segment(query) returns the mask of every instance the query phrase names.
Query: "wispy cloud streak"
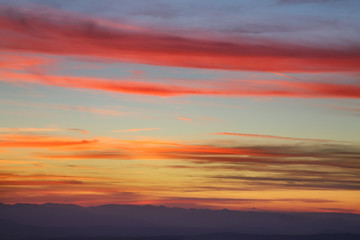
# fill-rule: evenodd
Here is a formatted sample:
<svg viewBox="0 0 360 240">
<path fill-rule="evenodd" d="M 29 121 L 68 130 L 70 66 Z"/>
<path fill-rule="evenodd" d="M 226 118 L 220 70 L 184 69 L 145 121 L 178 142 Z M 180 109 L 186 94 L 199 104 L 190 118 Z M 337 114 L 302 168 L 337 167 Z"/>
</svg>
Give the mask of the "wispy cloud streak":
<svg viewBox="0 0 360 240">
<path fill-rule="evenodd" d="M 165 83 L 156 83 L 118 79 L 103 79 L 83 77 L 60 76 L 27 74 L 11 72 L 0 73 L 1 78 L 0 81 L 14 83 L 18 82 L 23 83 L 34 83 L 69 88 L 91 89 L 98 90 L 130 94 L 149 95 L 166 97 L 186 95 L 230 96 L 235 97 L 246 97 L 255 96 L 278 97 L 307 98 L 360 98 L 360 85 L 356 84 L 330 83 L 294 82 L 262 80 L 255 81 L 245 80 L 232 81 L 226 80 L 222 81 L 220 89 L 219 84 L 209 81 L 204 83 L 204 87 L 185 86 L 181 84 L 177 85 Z"/>
<path fill-rule="evenodd" d="M 188 118 L 181 117 L 177 117 L 176 119 L 184 121 L 192 121 L 192 119 Z"/>
<path fill-rule="evenodd" d="M 2 140 L 0 142 L 0 147 L 3 148 L 42 148 L 63 147 L 81 145 L 96 143 L 98 141 L 95 139 L 89 140 L 79 139 L 68 137 L 59 137 L 45 136 L 33 134 L 34 135 L 14 134 L 1 134 L 0 136 Z"/>
<path fill-rule="evenodd" d="M 222 132 L 214 133 L 214 134 L 219 135 L 224 135 L 237 136 L 244 137 L 263 138 L 275 139 L 284 140 L 288 140 L 303 141 L 307 141 L 326 142 L 333 142 L 333 140 L 319 139 L 303 138 L 287 137 L 271 135 L 254 134 L 238 133 Z"/>
<path fill-rule="evenodd" d="M 132 62 L 171 66 L 221 69 L 252 70 L 282 72 L 343 71 L 358 71 L 360 46 L 353 44 L 339 48 L 335 46 L 327 47 L 306 46 L 302 44 L 291 42 L 285 43 L 263 38 L 253 39 L 245 36 L 235 41 L 223 41 L 216 39 L 207 39 L 191 38 L 138 27 L 126 27 L 122 24 L 86 17 L 78 17 L 73 14 L 54 9 L 42 9 L 41 13 L 36 9 L 22 9 L 6 6 L 2 6 L 0 10 L 0 29 L 2 33 L 2 39 L 0 47 L 15 51 L 58 54 L 56 55 L 81 55 L 85 56 L 109 58 Z"/>
</svg>

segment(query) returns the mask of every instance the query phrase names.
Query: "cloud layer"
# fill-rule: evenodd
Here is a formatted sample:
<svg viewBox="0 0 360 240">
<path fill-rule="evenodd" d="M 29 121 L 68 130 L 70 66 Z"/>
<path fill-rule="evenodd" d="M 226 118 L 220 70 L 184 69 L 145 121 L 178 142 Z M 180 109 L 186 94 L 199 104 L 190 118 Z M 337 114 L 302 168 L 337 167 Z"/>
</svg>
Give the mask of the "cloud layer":
<svg viewBox="0 0 360 240">
<path fill-rule="evenodd" d="M 161 96 L 165 97 L 191 95 L 218 96 L 241 97 L 252 97 L 256 96 L 273 97 L 310 98 L 360 98 L 360 84 L 309 82 L 291 82 L 276 80 L 260 80 L 256 81 L 244 80 L 222 80 L 220 84 L 212 81 L 204 82 L 204 87 L 197 87 L 189 85 L 166 83 L 157 83 L 142 81 L 132 81 L 124 79 L 103 79 L 84 77 L 58 76 L 48 75 L 38 75 L 22 73 L 8 72 L 0 73 L 1 81 L 13 83 L 34 83 L 69 88 L 91 89 L 98 90 L 121 93 L 143 95 Z"/>
<path fill-rule="evenodd" d="M 8 203 L 25 202 L 62 202 L 86 205 L 121 203 L 128 204 L 164 204 L 169 206 L 244 209 L 264 209 L 274 211 L 326 211 L 330 210 L 358 212 L 360 154 L 357 134 L 360 91 L 359 73 L 360 45 L 358 36 L 360 20 L 356 10 L 360 5 L 357 1 L 284 0 L 254 1 L 157 1 L 111 1 L 106 3 L 94 1 L 33 1 L 16 0 L 0 4 L 0 103 L 4 109 L 0 129 L 0 200 Z"/>
<path fill-rule="evenodd" d="M 340 47 L 330 46 L 305 45 L 294 42 L 281 42 L 263 37 L 252 38 L 247 36 L 240 37 L 226 41 L 208 38 L 192 38 L 185 36 L 174 35 L 175 29 L 169 33 L 153 29 L 138 27 L 94 18 L 77 16 L 71 13 L 54 9 L 24 9 L 7 6 L 1 6 L 0 11 L 0 30 L 2 34 L 1 48 L 14 51 L 63 55 L 74 55 L 106 58 L 131 62 L 170 66 L 222 69 L 287 72 L 348 71 L 357 71 L 360 58 L 360 46 L 356 43 L 349 43 Z"/>
</svg>

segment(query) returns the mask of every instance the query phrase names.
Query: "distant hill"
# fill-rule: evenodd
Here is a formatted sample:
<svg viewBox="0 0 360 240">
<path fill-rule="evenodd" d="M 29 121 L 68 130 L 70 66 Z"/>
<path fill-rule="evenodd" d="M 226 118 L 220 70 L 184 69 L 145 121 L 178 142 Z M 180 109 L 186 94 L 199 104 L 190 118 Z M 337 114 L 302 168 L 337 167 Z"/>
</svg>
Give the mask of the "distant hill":
<svg viewBox="0 0 360 240">
<path fill-rule="evenodd" d="M 93 207 L 83 207 L 75 205 L 47 203 L 42 205 L 30 204 L 16 204 L 12 205 L 0 204 L 0 239 L 17 239 L 24 238 L 32 240 L 31 236 L 37 239 L 65 238 L 62 240 L 72 240 L 75 235 L 78 239 L 89 237 L 95 238 L 93 240 L 109 238 L 130 237 L 145 237 L 153 240 L 155 236 L 166 236 L 163 240 L 199 240 L 203 239 L 218 240 L 248 239 L 246 234 L 251 234 L 252 239 L 265 239 L 263 235 L 290 234 L 296 235 L 312 234 L 313 238 L 305 239 L 339 239 L 334 237 L 346 233 L 348 238 L 338 238 L 342 239 L 350 239 L 354 236 L 360 237 L 352 234 L 360 234 L 360 215 L 347 213 L 287 213 L 265 212 L 254 212 L 223 210 L 193 209 L 171 208 L 161 206 L 113 205 L 104 205 Z M 320 237 L 328 236 L 328 238 L 317 238 L 319 234 L 327 234 Z M 227 233 L 218 238 L 220 232 Z M 295 240 L 304 238 L 291 238 Z M 239 233 L 243 235 L 239 239 Z"/>
</svg>

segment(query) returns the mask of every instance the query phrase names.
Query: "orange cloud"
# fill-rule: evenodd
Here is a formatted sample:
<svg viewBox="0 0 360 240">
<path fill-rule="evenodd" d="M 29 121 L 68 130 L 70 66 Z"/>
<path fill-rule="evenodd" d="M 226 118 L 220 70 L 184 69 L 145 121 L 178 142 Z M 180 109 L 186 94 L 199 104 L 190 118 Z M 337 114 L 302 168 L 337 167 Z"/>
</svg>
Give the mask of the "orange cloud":
<svg viewBox="0 0 360 240">
<path fill-rule="evenodd" d="M 353 149 L 353 146 L 348 144 L 334 145 L 318 145 L 315 147 L 310 145 L 264 146 L 259 145 L 251 146 L 224 146 L 201 144 L 184 144 L 177 142 L 143 141 L 129 141 L 110 138 L 100 138 L 89 140 L 67 137 L 56 137 L 36 135 L 10 134 L 1 134 L 0 147 L 5 149 L 10 148 L 39 148 L 57 150 L 56 152 L 50 151 L 44 151 L 40 153 L 30 153 L 27 159 L 105 159 L 128 160 L 144 160 L 167 159 L 188 161 L 194 163 L 214 163 L 243 164 L 247 165 L 258 164 L 266 166 L 271 165 L 276 166 L 280 165 L 287 166 L 295 165 L 314 166 L 323 166 L 346 169 L 358 168 L 358 161 L 356 161 L 359 156 L 360 152 Z"/>
<path fill-rule="evenodd" d="M 21 174 L 5 172 L 0 172 L 0 179 L 11 180 L 21 181 L 28 180 L 32 180 L 41 181 L 45 180 L 52 181 L 62 181 L 67 182 L 73 180 L 81 182 L 86 181 L 96 181 L 109 180 L 113 180 L 113 179 L 106 177 L 99 177 L 101 176 L 95 177 L 91 176 L 67 175 L 59 175 L 39 174 Z"/>
<path fill-rule="evenodd" d="M 321 45 L 321 47 L 293 42 L 279 42 L 266 38 L 243 36 L 239 39 L 233 39 L 229 37 L 225 40 L 206 38 L 192 38 L 135 26 L 131 26 L 119 23 L 77 15 L 73 13 L 52 9 L 25 9 L 2 6 L 0 10 L 0 27 L 2 38 L 0 47 L 13 51 L 56 54 L 61 55 L 76 55 L 107 58 L 123 61 L 158 65 L 203 68 L 282 72 L 358 71 L 359 55 L 359 46 L 354 44 L 343 47 Z M 28 22 L 31 28 L 26 27 Z"/>
<path fill-rule="evenodd" d="M 95 145 L 98 149 L 92 149 L 92 145 L 91 145 L 83 151 L 70 152 L 66 153 L 45 153 L 37 154 L 35 158 L 50 159 L 115 159 L 122 160 L 139 159 L 143 160 L 162 159 L 178 159 L 194 161 L 201 160 L 212 162 L 216 162 L 255 161 L 249 158 L 262 156 L 267 157 L 283 157 L 292 156 L 285 153 L 277 153 L 249 147 L 240 148 L 232 147 L 222 147 L 207 145 L 192 145 L 176 143 L 178 144 L 159 144 L 150 142 L 132 141 L 128 143 L 119 141 L 115 139 L 109 139 L 110 142 L 99 142 Z M 121 147 L 121 149 L 115 149 Z"/>
<path fill-rule="evenodd" d="M 0 183 L 2 186 L 11 185 L 23 185 L 21 186 L 34 185 L 38 186 L 41 185 L 57 185 L 74 184 L 83 184 L 81 183 L 83 182 L 74 180 L 62 181 L 33 181 L 25 180 L 27 181 L 15 180 L 7 180 L 5 181 L 0 181 Z"/>
<path fill-rule="evenodd" d="M 96 151 L 88 151 L 74 152 L 58 154 L 48 153 L 50 154 L 38 154 L 37 156 L 38 158 L 49 159 L 108 159 L 127 160 L 137 158 L 139 158 L 140 153 L 136 154 L 136 151 L 131 151 L 129 154 L 128 151 L 102 150 L 98 150 Z"/>
<path fill-rule="evenodd" d="M 3 139 L 0 142 L 0 147 L 5 148 L 43 148 L 60 147 L 78 145 L 83 145 L 92 144 L 97 142 L 97 140 L 81 140 L 75 139 L 68 137 L 56 137 L 36 135 L 32 135 L 10 134 L 2 134 L 0 137 Z"/>
<path fill-rule="evenodd" d="M 4 201 L 29 201 L 33 202 L 51 200 L 64 201 L 86 204 L 120 202 L 129 203 L 160 202 L 168 204 L 176 203 L 181 204 L 183 199 L 176 199 L 173 194 L 178 197 L 185 188 L 189 196 L 204 198 L 204 203 L 222 205 L 227 202 L 236 205 L 237 201 L 245 203 L 246 199 L 238 199 L 231 194 L 226 195 L 235 200 L 217 200 L 215 195 L 209 193 L 216 191 L 230 192 L 241 191 L 306 190 L 310 191 L 327 190 L 344 190 L 353 191 L 359 188 L 359 183 L 355 169 L 359 168 L 359 158 L 360 152 L 357 146 L 349 145 L 323 144 L 319 143 L 306 145 L 245 145 L 201 144 L 194 144 L 156 140 L 138 141 L 99 137 L 95 143 L 77 144 L 83 140 L 76 138 L 53 137 L 38 135 L 5 134 L 0 137 L 6 143 L 18 142 L 17 147 L 32 148 L 45 148 L 38 152 L 29 152 L 27 159 L 43 159 L 85 160 L 81 164 L 99 163 L 104 161 L 91 161 L 98 159 L 128 161 L 123 165 L 139 167 L 136 160 L 148 160 L 158 168 L 165 167 L 167 172 L 175 171 L 174 178 L 169 177 L 169 181 L 174 181 L 177 185 L 159 183 L 160 179 L 152 179 L 147 182 L 149 176 L 145 172 L 137 176 L 121 176 L 125 179 L 118 179 L 118 171 L 112 178 L 109 170 L 98 169 L 95 174 L 88 169 L 80 172 L 85 176 L 72 175 L 68 165 L 57 165 L 56 171 L 60 175 L 0 173 L 3 197 Z M 183 182 L 176 177 L 183 175 L 181 168 L 187 168 L 186 174 L 190 173 L 195 176 Z M 205 191 L 208 195 L 192 195 L 191 192 L 200 193 Z M 129 194 L 116 194 L 120 189 L 129 192 Z M 282 202 L 277 197 L 267 202 Z M 189 197 L 189 203 L 197 203 L 196 199 Z M 62 141 L 73 145 L 54 144 Z M 306 202 L 316 201 L 321 202 L 321 200 L 307 200 L 297 199 Z M 180 164 L 174 166 L 169 171 L 169 164 Z M 138 199 L 139 195 L 130 193 L 144 194 Z M 190 182 L 190 186 L 181 186 Z M 127 196 L 126 200 L 118 198 Z M 295 196 L 291 201 L 297 201 Z M 106 164 L 101 165 L 106 168 Z"/>
</svg>

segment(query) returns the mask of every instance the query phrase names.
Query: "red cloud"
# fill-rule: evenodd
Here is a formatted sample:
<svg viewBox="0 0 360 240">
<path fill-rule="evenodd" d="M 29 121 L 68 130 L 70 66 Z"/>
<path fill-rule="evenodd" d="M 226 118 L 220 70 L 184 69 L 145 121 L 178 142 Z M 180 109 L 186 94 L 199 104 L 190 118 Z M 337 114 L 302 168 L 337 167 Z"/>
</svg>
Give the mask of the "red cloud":
<svg viewBox="0 0 360 240">
<path fill-rule="evenodd" d="M 48 59 L 40 57 L 28 56 L 23 56 L 11 54 L 4 54 L 0 55 L 0 69 L 22 70 L 23 70 L 37 67 L 41 65 L 49 64 L 51 61 Z"/>
<path fill-rule="evenodd" d="M 0 81 L 34 83 L 71 88 L 76 88 L 91 89 L 115 92 L 131 94 L 135 94 L 159 96 L 199 95 L 228 96 L 248 97 L 253 96 L 284 97 L 313 98 L 360 98 L 360 85 L 356 84 L 321 83 L 302 82 L 272 81 L 251 81 L 247 80 L 231 81 L 224 80 L 220 86 L 216 83 L 210 81 L 206 83 L 206 88 L 176 85 L 171 85 L 164 83 L 156 83 L 136 81 L 116 80 L 80 77 L 42 75 L 38 75 L 10 72 L 4 72 L 0 74 Z M 111 114 L 105 111 L 102 111 L 103 114 Z"/>
<path fill-rule="evenodd" d="M 9 7 L 0 7 L 0 24 L 1 40 L 0 47 L 8 50 L 25 52 L 46 53 L 61 55 L 78 55 L 116 59 L 122 61 L 170 66 L 205 68 L 286 72 L 342 71 L 358 71 L 360 56 L 360 46 L 355 44 L 339 47 L 322 45 L 321 47 L 291 42 L 277 42 L 268 39 L 243 37 L 239 39 L 232 39 L 224 41 L 213 39 L 190 38 L 138 27 L 125 25 L 113 22 L 85 17 L 79 17 L 67 12 L 63 12 L 59 10 L 46 10 L 42 9 L 41 13 L 33 9 L 17 9 Z"/>
<path fill-rule="evenodd" d="M 56 86 L 72 88 L 80 88 L 101 90 L 115 92 L 134 94 L 162 96 L 170 96 L 192 94 L 221 94 L 218 91 L 210 89 L 199 89 L 187 87 L 177 86 L 159 83 L 153 83 L 134 81 L 114 80 L 79 77 L 57 76 L 39 76 L 30 74 L 14 73 L 7 72 L 7 73 L 0 74 L 3 78 L 0 81 L 7 81 L 4 79 L 11 79 L 11 82 L 18 82 L 37 83 Z"/>
</svg>

